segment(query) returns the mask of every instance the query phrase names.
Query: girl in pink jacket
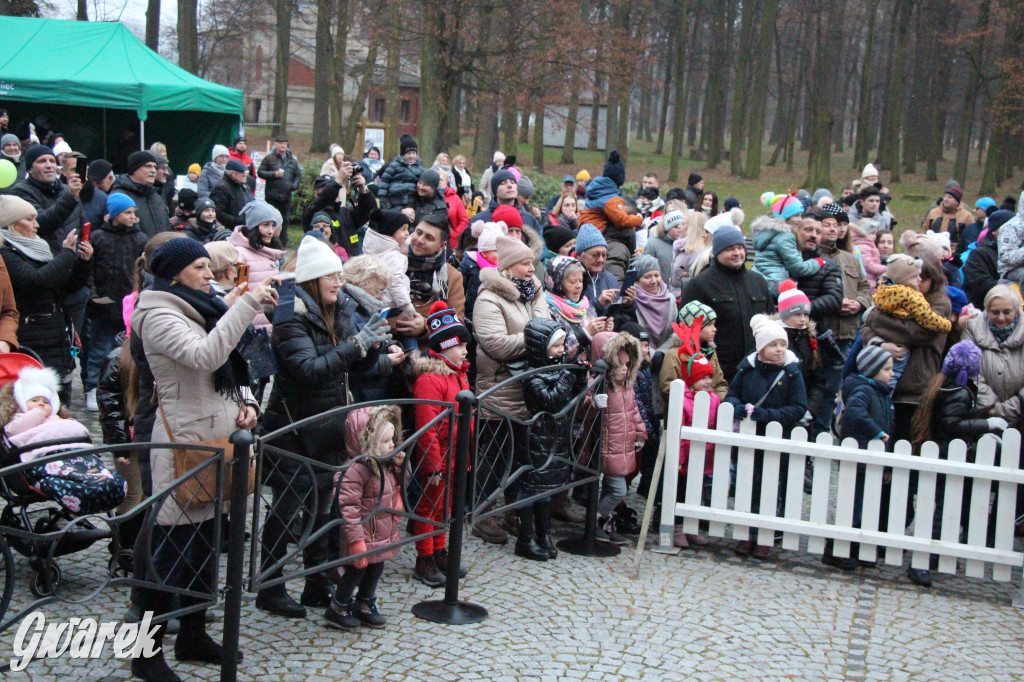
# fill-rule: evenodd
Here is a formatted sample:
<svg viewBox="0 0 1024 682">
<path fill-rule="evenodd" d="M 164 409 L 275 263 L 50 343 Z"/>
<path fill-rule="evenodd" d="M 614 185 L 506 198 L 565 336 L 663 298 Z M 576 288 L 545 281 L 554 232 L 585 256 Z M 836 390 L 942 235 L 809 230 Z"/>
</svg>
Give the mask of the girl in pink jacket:
<svg viewBox="0 0 1024 682">
<path fill-rule="evenodd" d="M 336 475 L 335 486 L 340 514 L 343 520 L 341 527 L 341 553 L 345 556 L 356 556 L 353 562 L 344 565 L 344 571 L 331 604 L 325 614 L 326 626 L 338 629 L 353 630 L 364 624 L 372 628 L 384 628 L 387 619 L 379 613 L 376 604 L 376 588 L 383 571 L 384 561 L 393 558 L 399 550 L 395 545 L 400 539 L 399 523 L 403 507 L 400 481 L 405 455 L 404 451 L 392 452 L 401 438 L 401 416 L 398 406 L 386 406 L 361 408 L 349 413 L 345 424 L 346 448 L 351 458 L 349 467 Z M 368 556 L 359 555 L 389 546 L 389 548 Z"/>
<path fill-rule="evenodd" d="M 609 367 L 605 380 L 605 393 L 593 397 L 594 405 L 603 410 L 601 429 L 601 465 L 603 476 L 601 497 L 598 506 L 598 539 L 625 545 L 625 539 L 611 528 L 612 511 L 626 496 L 628 489 L 626 477 L 637 469 L 637 451 L 641 449 L 648 436 L 635 396 L 633 388 L 641 362 L 641 347 L 639 341 L 625 333 L 601 332 L 594 336 L 591 347 L 592 357 L 605 360 Z"/>
</svg>

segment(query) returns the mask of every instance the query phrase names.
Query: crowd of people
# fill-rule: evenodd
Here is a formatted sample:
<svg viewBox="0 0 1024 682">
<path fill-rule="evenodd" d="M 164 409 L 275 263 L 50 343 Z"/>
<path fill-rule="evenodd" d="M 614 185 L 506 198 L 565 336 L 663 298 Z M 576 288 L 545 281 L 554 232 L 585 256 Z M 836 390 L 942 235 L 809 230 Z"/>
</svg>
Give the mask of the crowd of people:
<svg viewBox="0 0 1024 682">
<path fill-rule="evenodd" d="M 287 224 L 301 169 L 283 137 L 256 168 L 242 138 L 213 148 L 210 162 L 189 168 L 188 182 L 174 192 L 163 149 L 131 152 L 120 175 L 102 158 L 82 172 L 67 141 L 24 146 L 16 135 L 0 137 L 3 156 L 18 166 L 20 179 L 0 195 L 0 352 L 30 347 L 61 380 L 42 395 L 54 407 L 70 404 L 72 372 L 79 367 L 89 409 L 99 409 L 106 442 L 211 442 L 257 426 L 267 433 L 341 406 L 406 397 L 450 403 L 461 389 L 489 396 L 477 422 L 481 442 L 513 441 L 508 451 L 491 449 L 476 471 L 479 498 L 494 493 L 509 462 L 534 465 L 505 500 L 537 499 L 514 513 L 475 522 L 472 534 L 500 546 L 516 535 L 514 554 L 527 560 L 553 560 L 552 517 L 579 524 L 584 519 L 567 494 L 549 495 L 572 478 L 569 425 L 525 421 L 537 413 L 553 413 L 586 392 L 588 371 L 601 359 L 608 366 L 602 390 L 584 401 L 602 414 L 599 540 L 621 544 L 639 528 L 625 500 L 634 481 L 647 494 L 665 420 L 669 385 L 678 378 L 686 384 L 684 423 L 691 422 L 696 393 L 709 393 L 713 414 L 724 400 L 762 433 L 768 423 L 882 443 L 936 441 L 943 456 L 954 438 L 974 448 L 981 437 L 1020 425 L 1024 411 L 1024 328 L 1019 284 L 1024 272 L 1024 203 L 981 197 L 967 207 L 962 186 L 951 180 L 921 224 L 896 231 L 895 201 L 871 164 L 835 197 L 828 188 L 762 195 L 759 207 L 720 197 L 697 172 L 664 194 L 656 173 L 643 174 L 637 195 L 625 197 L 626 168 L 613 150 L 600 174 L 570 173 L 544 207 L 514 158 L 497 152 L 475 184 L 464 157 L 440 154 L 425 168 L 414 139 L 403 135 L 398 156 L 388 162 L 375 147 L 354 161 L 333 147 L 300 220 L 304 237 L 289 249 Z M 376 602 L 376 586 L 399 535 L 398 514 L 405 454 L 417 478 L 416 515 L 439 522 L 447 499 L 448 423 L 437 425 L 404 454 L 395 446 L 443 412 L 433 403 L 403 412 L 394 406 L 358 408 L 335 420 L 288 432 L 277 446 L 323 464 L 314 476 L 288 458 L 267 454 L 271 500 L 260 539 L 262 566 L 278 576 L 296 521 L 311 519 L 314 531 L 337 515 L 347 520 L 338 544 L 323 536 L 302 550 L 307 569 L 343 556 L 354 557 L 338 575 L 313 572 L 296 602 L 283 583 L 259 591 L 257 607 L 286 618 L 304 618 L 307 607 L 322 608 L 331 628 L 384 627 Z M 152 566 L 171 583 L 213 586 L 216 581 L 203 559 L 214 541 L 213 506 L 167 497 L 159 512 Z M 139 451 L 114 463 L 126 486 L 121 513 L 176 478 L 171 450 Z M 173 648 L 177 659 L 220 663 L 223 651 L 206 632 L 204 610 L 184 616 Z M 445 535 L 438 535 L 416 542 L 415 579 L 439 587 L 450 569 Z M 133 662 L 133 673 L 147 680 L 178 680 L 161 655 Z M 166 593 L 137 588 L 132 600 L 139 609 L 164 614 L 173 607 Z M 735 552 L 763 560 L 773 552 L 771 537 L 737 543 Z M 683 548 L 711 542 L 678 526 L 674 543 Z M 823 561 L 844 571 L 859 568 L 858 560 L 833 557 L 829 546 Z M 930 585 L 929 570 L 908 569 L 914 583 Z M 286 281 L 294 281 L 294 300 L 281 315 Z M 682 443 L 680 474 L 688 475 L 688 443 Z M 254 199 L 255 179 L 265 180 L 265 200 Z M 431 525 L 418 522 L 411 531 L 429 536 Z M 932 528 L 939 531 L 941 483 Z M 330 472 L 355 459 L 336 479 Z"/>
</svg>

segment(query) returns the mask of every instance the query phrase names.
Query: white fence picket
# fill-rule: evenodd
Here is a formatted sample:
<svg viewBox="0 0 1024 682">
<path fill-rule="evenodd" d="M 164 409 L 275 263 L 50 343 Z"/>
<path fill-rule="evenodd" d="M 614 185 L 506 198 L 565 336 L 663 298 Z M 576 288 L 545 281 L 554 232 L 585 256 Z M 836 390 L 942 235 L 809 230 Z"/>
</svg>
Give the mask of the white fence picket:
<svg viewBox="0 0 1024 682">
<path fill-rule="evenodd" d="M 720 443 L 715 447 L 714 464 L 712 479 L 711 508 L 723 510 L 728 509 L 728 501 L 731 483 L 732 448 L 728 445 Z M 734 407 L 729 403 L 721 403 L 718 410 L 718 418 L 715 430 L 719 431 L 732 429 L 734 417 Z M 720 521 L 710 521 L 709 526 L 709 536 L 724 537 L 726 532 L 726 524 Z"/>
<path fill-rule="evenodd" d="M 705 457 L 706 441 L 695 438 L 690 442 L 685 499 L 686 504 L 700 506 L 702 502 L 703 474 Z M 695 395 L 693 421 L 694 425 L 708 425 L 710 420 L 710 395 L 704 391 Z M 697 534 L 699 520 L 693 517 L 686 517 L 683 525 L 685 534 Z"/>
<path fill-rule="evenodd" d="M 988 536 L 988 530 L 991 519 L 989 513 L 990 494 L 992 486 L 990 481 L 976 476 L 970 482 L 972 494 L 968 522 L 968 544 L 975 546 L 985 544 Z M 995 461 L 996 446 L 997 442 L 995 438 L 983 438 L 979 442 L 976 448 L 976 463 L 980 465 L 993 465 Z M 968 559 L 965 563 L 965 574 L 969 577 L 984 578 L 984 562 Z"/>
<path fill-rule="evenodd" d="M 800 454 L 790 454 L 789 458 L 787 482 L 785 482 L 787 494 L 785 502 L 784 517 L 791 520 L 802 520 L 802 510 L 804 475 L 807 457 Z M 783 534 L 782 548 L 788 550 L 799 550 L 800 535 L 791 531 Z M 800 426 L 791 431 L 790 440 L 794 442 L 807 442 L 807 431 Z"/>
<path fill-rule="evenodd" d="M 963 498 L 964 477 L 960 476 L 948 475 L 945 479 L 945 488 L 943 498 L 940 539 L 945 542 L 959 543 L 960 539 L 960 522 Z M 964 441 L 957 439 L 950 443 L 947 449 L 947 457 L 948 461 L 967 462 L 967 446 Z M 955 573 L 957 566 L 956 558 L 943 555 L 939 557 L 938 571 L 945 573 Z"/>
<path fill-rule="evenodd" d="M 763 517 L 774 518 L 778 516 L 779 485 L 780 472 L 782 467 L 782 456 L 778 450 L 764 450 L 762 457 L 762 467 L 759 509 L 759 515 Z M 774 531 L 763 527 L 759 529 L 758 544 L 769 546 L 774 544 Z M 782 438 L 783 433 L 781 425 L 776 422 L 770 422 L 766 428 L 765 435 L 770 438 Z"/>
<path fill-rule="evenodd" d="M 937 474 L 931 471 L 919 471 L 914 512 L 914 537 L 924 539 L 931 539 L 934 519 Z M 912 554 L 911 565 L 914 569 L 930 569 L 930 554 L 926 552 L 916 551 Z M 921 445 L 920 452 L 921 459 L 939 459 L 939 449 L 936 443 L 928 441 Z"/>
<path fill-rule="evenodd" d="M 661 519 L 659 531 L 659 550 L 667 552 L 675 551 L 674 546 L 675 504 L 677 497 L 680 431 L 682 425 L 684 396 L 680 388 L 684 388 L 683 382 L 677 379 L 672 385 L 665 429 L 663 437 L 665 441 L 665 453 L 662 485 L 663 499 Z"/>
<path fill-rule="evenodd" d="M 1011 483 L 999 482 L 995 517 L 996 521 L 995 549 L 1013 550 L 1014 520 L 1016 512 L 1016 499 L 1017 487 Z M 999 466 L 1004 469 L 1017 470 L 1019 465 L 1021 442 L 1021 435 L 1019 431 L 1011 429 L 1003 432 L 1000 453 Z M 997 581 L 1010 581 L 1010 566 L 996 565 L 993 568 L 993 579 Z"/>
<path fill-rule="evenodd" d="M 752 447 L 739 447 L 736 466 L 736 478 L 734 498 L 734 510 L 740 512 L 752 512 L 752 501 L 755 453 Z M 750 540 L 749 527 L 744 525 L 734 525 L 733 538 L 739 541 Z M 752 420 L 744 418 L 740 423 L 740 434 L 750 436 L 755 435 L 756 426 Z"/>
<path fill-rule="evenodd" d="M 830 497 L 831 471 L 831 461 L 819 458 L 815 460 L 813 471 L 811 501 L 809 520 L 813 523 L 825 525 L 828 521 L 828 512 Z M 808 551 L 812 553 L 824 553 L 825 539 L 820 537 L 811 537 L 808 541 Z M 831 436 L 826 433 L 820 433 L 815 441 L 820 444 L 831 444 Z"/>
<path fill-rule="evenodd" d="M 910 472 L 907 468 L 894 468 L 892 472 L 887 529 L 890 533 L 903 533 L 907 525 L 907 503 L 909 494 Z M 885 562 L 890 565 L 901 565 L 903 561 L 903 553 L 901 549 L 887 546 Z M 908 441 L 903 440 L 896 442 L 893 453 L 910 457 L 912 453 L 912 446 Z"/>
<path fill-rule="evenodd" d="M 839 468 L 835 514 L 835 525 L 845 527 L 853 527 L 854 508 L 856 487 L 855 488 L 857 463 L 842 461 Z M 833 550 L 834 556 L 846 558 L 850 556 L 850 543 L 842 540 L 835 540 Z M 857 448 L 856 439 L 848 438 L 841 444 L 845 447 Z"/>
<path fill-rule="evenodd" d="M 882 496 L 885 492 L 884 483 L 884 470 L 882 466 L 875 464 L 865 464 L 864 483 L 862 497 L 861 528 L 870 531 L 875 531 L 879 529 L 880 512 Z M 877 560 L 877 546 L 869 543 L 861 543 L 858 559 L 873 562 Z M 873 440 L 868 443 L 868 450 L 872 452 L 884 452 L 885 444 L 880 440 Z"/>
</svg>

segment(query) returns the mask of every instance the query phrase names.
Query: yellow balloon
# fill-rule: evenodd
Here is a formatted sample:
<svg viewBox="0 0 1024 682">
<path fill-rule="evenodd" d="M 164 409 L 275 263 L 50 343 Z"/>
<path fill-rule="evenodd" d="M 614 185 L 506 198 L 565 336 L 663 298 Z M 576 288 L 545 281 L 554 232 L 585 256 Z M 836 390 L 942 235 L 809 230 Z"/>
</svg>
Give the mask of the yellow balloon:
<svg viewBox="0 0 1024 682">
<path fill-rule="evenodd" d="M 6 159 L 2 159 L 0 162 L 0 189 L 4 189 L 14 184 L 17 179 L 17 168 L 12 162 Z"/>
</svg>

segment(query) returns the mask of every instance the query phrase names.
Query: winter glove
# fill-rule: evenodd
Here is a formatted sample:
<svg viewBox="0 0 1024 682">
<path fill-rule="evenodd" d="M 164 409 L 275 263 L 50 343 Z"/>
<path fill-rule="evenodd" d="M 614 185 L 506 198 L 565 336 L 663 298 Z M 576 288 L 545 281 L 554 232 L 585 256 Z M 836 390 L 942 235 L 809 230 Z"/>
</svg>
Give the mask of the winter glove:
<svg viewBox="0 0 1024 682">
<path fill-rule="evenodd" d="M 594 405 L 599 409 L 606 409 L 608 402 L 608 398 L 607 394 L 598 394 L 594 396 L 593 401 Z"/>
<path fill-rule="evenodd" d="M 1008 422 L 1004 419 L 1000 417 L 990 417 L 986 419 L 989 429 L 995 431 L 1002 431 L 1008 428 Z"/>
<path fill-rule="evenodd" d="M 351 545 L 349 549 L 349 555 L 355 555 L 363 553 L 367 551 L 367 547 L 365 541 L 360 541 Z M 368 558 L 362 557 L 354 561 L 355 568 L 360 569 L 366 568 L 368 565 Z"/>
<path fill-rule="evenodd" d="M 391 337 L 387 330 L 389 329 L 387 321 L 379 316 L 373 316 L 354 337 L 355 342 L 362 348 L 365 353 L 378 344 L 390 342 L 392 337 Z"/>
<path fill-rule="evenodd" d="M 745 418 L 750 419 L 754 413 L 755 407 L 753 404 L 748 403 L 744 406 L 744 410 L 746 414 Z"/>
<path fill-rule="evenodd" d="M 825 262 L 823 258 L 819 257 L 813 259 L 814 261 L 818 263 L 821 268 L 825 268 Z"/>
</svg>

